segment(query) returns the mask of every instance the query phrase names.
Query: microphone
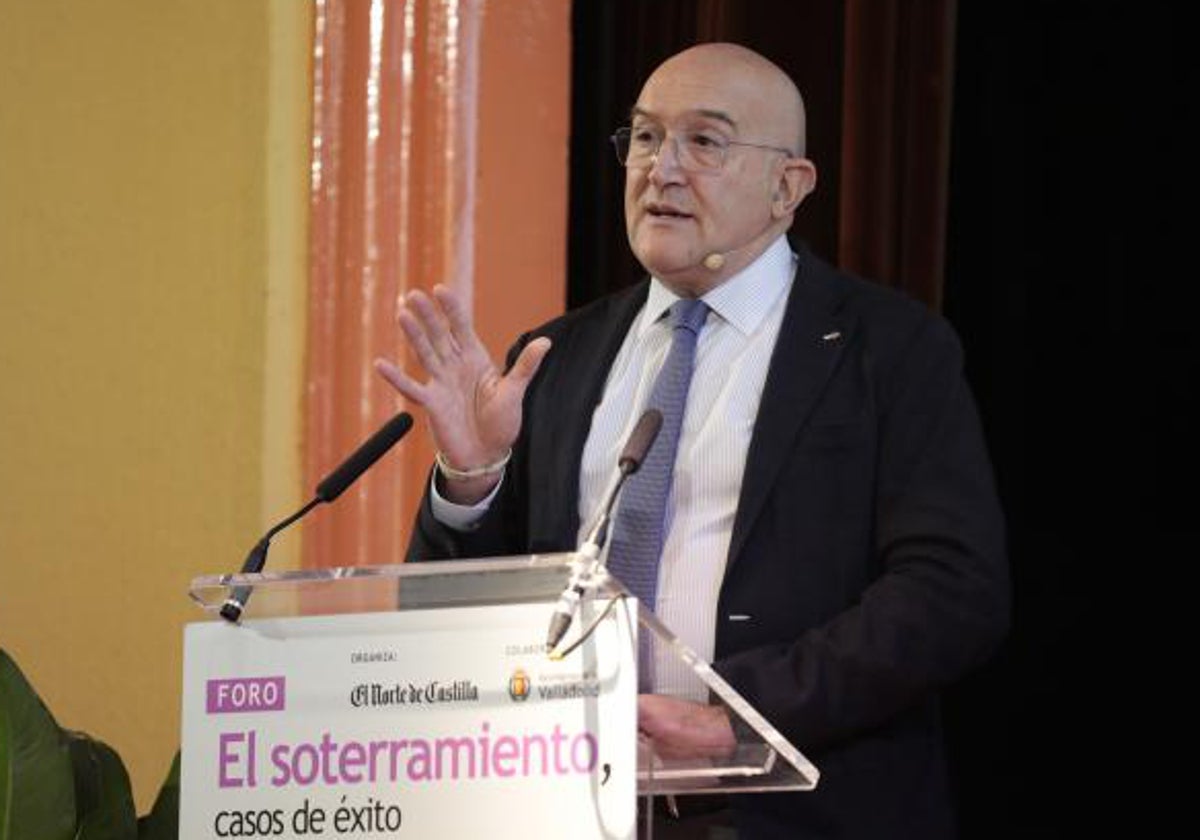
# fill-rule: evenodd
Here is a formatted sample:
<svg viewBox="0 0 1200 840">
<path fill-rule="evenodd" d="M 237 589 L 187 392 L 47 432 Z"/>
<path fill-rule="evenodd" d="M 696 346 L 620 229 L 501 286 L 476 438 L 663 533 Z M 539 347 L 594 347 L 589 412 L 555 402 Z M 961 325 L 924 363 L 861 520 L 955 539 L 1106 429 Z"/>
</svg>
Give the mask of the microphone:
<svg viewBox="0 0 1200 840">
<path fill-rule="evenodd" d="M 701 265 L 706 269 L 713 272 L 720 271 L 726 264 L 729 257 L 752 246 L 753 242 L 746 242 L 722 251 L 714 251 L 707 254 L 701 261 Z"/>
<path fill-rule="evenodd" d="M 408 412 L 401 412 L 390 420 L 365 442 L 338 467 L 316 486 L 315 495 L 317 501 L 329 503 L 333 501 L 397 442 L 406 435 L 413 425 L 413 418 Z"/>
<path fill-rule="evenodd" d="M 394 445 L 407 434 L 413 424 L 413 417 L 407 412 L 401 412 L 379 429 L 339 466 L 317 485 L 314 496 L 305 506 L 270 529 L 249 552 L 241 570 L 242 574 L 258 573 L 264 567 L 271 537 L 305 515 L 318 504 L 332 502 L 363 473 Z M 238 623 L 252 590 L 251 586 L 237 586 L 220 608 L 220 615 L 231 623 Z"/>
<path fill-rule="evenodd" d="M 562 639 L 571 623 L 583 593 L 594 584 L 592 579 L 600 566 L 600 553 L 607 536 L 607 530 L 616 498 L 626 479 L 638 470 L 658 435 L 663 421 L 661 412 L 652 408 L 644 412 L 635 425 L 618 459 L 618 470 L 606 488 L 598 514 L 584 542 L 576 551 L 578 560 L 575 572 L 561 595 L 551 619 L 546 642 L 546 651 L 552 651 Z"/>
</svg>

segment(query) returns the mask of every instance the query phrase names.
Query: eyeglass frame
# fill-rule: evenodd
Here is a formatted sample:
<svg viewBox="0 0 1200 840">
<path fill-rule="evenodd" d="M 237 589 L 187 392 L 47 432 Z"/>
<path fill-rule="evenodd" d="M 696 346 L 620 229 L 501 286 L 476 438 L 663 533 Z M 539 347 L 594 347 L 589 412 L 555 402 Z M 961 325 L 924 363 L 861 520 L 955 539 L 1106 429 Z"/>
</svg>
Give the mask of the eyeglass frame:
<svg viewBox="0 0 1200 840">
<path fill-rule="evenodd" d="M 799 157 L 790 149 L 772 145 L 720 138 L 721 157 L 719 166 L 710 168 L 685 166 L 681 155 L 678 134 L 668 131 L 659 139 L 657 147 L 645 163 L 631 164 L 635 167 L 652 166 L 656 163 L 663 144 L 668 138 L 672 139 L 677 162 L 685 171 L 700 172 L 718 172 L 723 171 L 729 147 L 738 146 L 754 148 L 783 153 L 790 158 Z M 620 145 L 623 137 L 626 144 L 631 144 L 633 125 L 619 127 L 609 138 L 620 165 L 624 168 L 630 168 L 627 157 L 621 158 Z"/>
</svg>

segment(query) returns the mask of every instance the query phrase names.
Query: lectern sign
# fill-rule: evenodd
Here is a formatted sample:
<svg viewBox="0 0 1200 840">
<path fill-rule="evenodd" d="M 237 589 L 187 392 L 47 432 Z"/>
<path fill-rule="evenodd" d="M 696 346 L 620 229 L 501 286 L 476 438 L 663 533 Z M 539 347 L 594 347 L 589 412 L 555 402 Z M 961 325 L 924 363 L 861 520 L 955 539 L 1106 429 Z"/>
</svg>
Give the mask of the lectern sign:
<svg viewBox="0 0 1200 840">
<path fill-rule="evenodd" d="M 619 608 L 601 623 L 591 641 L 559 663 L 550 661 L 541 650 L 549 609 L 544 603 L 247 621 L 241 627 L 215 622 L 189 625 L 185 637 L 181 838 L 268 837 L 290 838 L 455 837 L 633 837 L 636 764 L 635 688 L 628 617 Z"/>
</svg>

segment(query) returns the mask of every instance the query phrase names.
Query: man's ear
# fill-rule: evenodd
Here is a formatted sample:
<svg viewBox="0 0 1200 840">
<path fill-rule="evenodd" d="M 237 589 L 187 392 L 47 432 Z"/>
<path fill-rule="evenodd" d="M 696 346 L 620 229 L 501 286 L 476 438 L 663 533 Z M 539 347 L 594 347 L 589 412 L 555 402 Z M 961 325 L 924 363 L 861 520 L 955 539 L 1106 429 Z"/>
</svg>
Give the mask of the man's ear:
<svg viewBox="0 0 1200 840">
<path fill-rule="evenodd" d="M 815 165 L 807 158 L 790 158 L 784 160 L 772 199 L 772 214 L 774 218 L 782 218 L 793 214 L 803 201 L 815 188 L 817 177 Z"/>
</svg>

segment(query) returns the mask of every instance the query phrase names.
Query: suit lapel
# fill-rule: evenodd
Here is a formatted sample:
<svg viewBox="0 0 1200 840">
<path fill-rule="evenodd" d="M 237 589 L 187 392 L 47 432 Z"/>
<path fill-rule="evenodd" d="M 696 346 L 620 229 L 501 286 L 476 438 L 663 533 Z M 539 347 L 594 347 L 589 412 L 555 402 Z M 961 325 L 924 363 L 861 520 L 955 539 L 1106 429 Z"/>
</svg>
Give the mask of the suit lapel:
<svg viewBox="0 0 1200 840">
<path fill-rule="evenodd" d="M 806 251 L 800 251 L 800 259 L 773 354 L 748 452 L 727 562 L 727 572 L 738 560 L 747 537 L 786 460 L 780 453 L 792 446 L 819 398 L 851 337 L 854 320 L 839 316 L 841 296 L 836 289 L 832 271 Z"/>
<path fill-rule="evenodd" d="M 609 370 L 633 320 L 646 300 L 649 282 L 643 282 L 629 290 L 580 315 L 577 322 L 553 338 L 557 344 L 550 354 L 558 353 L 562 362 L 540 386 L 539 413 L 545 425 L 538 437 L 538 447 L 531 455 L 531 476 L 539 485 L 534 487 L 530 497 L 543 501 L 530 510 L 530 531 L 534 550 L 555 546 L 574 547 L 579 527 L 578 507 L 581 460 L 596 404 L 600 401 Z"/>
</svg>

